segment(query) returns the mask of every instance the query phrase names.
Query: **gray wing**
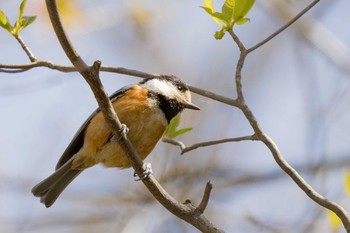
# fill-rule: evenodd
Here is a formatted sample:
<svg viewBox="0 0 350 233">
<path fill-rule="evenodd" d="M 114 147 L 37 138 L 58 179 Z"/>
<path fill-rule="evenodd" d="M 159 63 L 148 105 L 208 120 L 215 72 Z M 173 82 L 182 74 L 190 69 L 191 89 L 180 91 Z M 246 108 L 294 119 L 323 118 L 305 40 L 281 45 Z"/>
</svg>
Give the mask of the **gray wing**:
<svg viewBox="0 0 350 233">
<path fill-rule="evenodd" d="M 70 160 L 82 147 L 84 142 L 84 139 L 85 131 L 91 120 L 100 110 L 98 107 L 92 114 L 91 114 L 79 129 L 66 149 L 59 160 L 56 166 L 56 170 L 63 166 L 66 162 Z M 120 89 L 115 92 L 109 97 L 111 100 L 115 100 L 123 94 L 133 86 L 131 84 Z"/>
</svg>

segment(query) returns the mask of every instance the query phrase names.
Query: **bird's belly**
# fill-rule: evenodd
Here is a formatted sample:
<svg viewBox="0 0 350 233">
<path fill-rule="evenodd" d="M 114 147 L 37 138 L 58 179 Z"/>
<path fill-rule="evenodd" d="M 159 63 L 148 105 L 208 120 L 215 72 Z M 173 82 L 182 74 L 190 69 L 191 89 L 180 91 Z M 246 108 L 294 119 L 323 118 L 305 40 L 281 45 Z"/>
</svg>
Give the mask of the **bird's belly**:
<svg viewBox="0 0 350 233">
<path fill-rule="evenodd" d="M 127 136 L 135 148 L 139 155 L 142 160 L 146 158 L 154 148 L 159 140 L 163 134 L 166 127 L 163 121 L 159 119 L 149 118 L 147 121 L 137 125 L 131 123 L 130 125 L 129 132 Z M 131 166 L 131 165 L 123 149 L 117 140 L 111 140 L 106 144 L 102 148 L 98 153 L 96 158 L 99 158 L 99 162 L 103 163 L 107 167 L 115 167 L 126 168 Z"/>
<path fill-rule="evenodd" d="M 127 136 L 137 151 L 142 161 L 151 152 L 163 134 L 168 124 L 164 114 L 155 102 L 149 102 L 147 99 L 147 94 L 137 96 L 138 88 L 130 90 L 130 99 L 120 98 L 112 103 L 121 122 L 126 125 L 129 129 Z M 99 112 L 91 121 L 85 132 L 84 143 L 83 147 L 77 154 L 73 162 L 73 169 L 83 169 L 94 165 L 98 163 L 102 163 L 108 167 L 116 167 L 125 168 L 131 166 L 125 153 L 118 140 L 111 136 L 111 132 L 108 125 L 107 125 L 101 112 Z M 142 102 L 145 104 L 138 104 Z"/>
<path fill-rule="evenodd" d="M 129 129 L 127 136 L 135 148 L 139 155 L 142 160 L 146 158 L 156 145 L 159 140 L 162 136 L 167 125 L 164 115 L 160 109 L 154 108 L 146 108 L 142 110 L 142 114 L 128 114 L 126 115 L 117 113 L 121 122 L 126 125 Z M 131 166 L 125 153 L 121 146 L 117 140 L 109 140 L 102 148 L 97 155 L 99 162 L 103 163 L 107 167 L 115 167 L 126 168 Z"/>
</svg>

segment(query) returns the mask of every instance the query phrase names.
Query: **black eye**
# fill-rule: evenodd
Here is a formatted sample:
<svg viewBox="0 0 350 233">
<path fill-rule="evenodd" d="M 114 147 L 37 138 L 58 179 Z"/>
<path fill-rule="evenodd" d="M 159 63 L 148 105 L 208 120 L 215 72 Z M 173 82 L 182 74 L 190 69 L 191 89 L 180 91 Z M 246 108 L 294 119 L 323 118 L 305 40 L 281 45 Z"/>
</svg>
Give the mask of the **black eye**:
<svg viewBox="0 0 350 233">
<path fill-rule="evenodd" d="M 176 84 L 176 87 L 179 91 L 184 92 L 186 90 L 185 86 L 184 86 L 180 84 Z"/>
</svg>

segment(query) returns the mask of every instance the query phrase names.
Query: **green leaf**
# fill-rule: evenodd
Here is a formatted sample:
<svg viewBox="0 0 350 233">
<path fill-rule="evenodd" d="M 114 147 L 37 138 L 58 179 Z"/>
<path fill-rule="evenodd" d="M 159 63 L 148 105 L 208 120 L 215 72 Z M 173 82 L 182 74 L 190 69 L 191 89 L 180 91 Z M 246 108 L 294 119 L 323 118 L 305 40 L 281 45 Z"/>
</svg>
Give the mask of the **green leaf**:
<svg viewBox="0 0 350 233">
<path fill-rule="evenodd" d="M 203 9 L 204 7 L 210 9 L 213 13 L 214 11 L 214 9 L 212 0 L 204 0 L 204 5 Z"/>
<path fill-rule="evenodd" d="M 22 18 L 25 8 L 26 4 L 26 0 L 23 0 L 20 5 L 17 20 L 14 25 L 14 28 L 11 33 L 15 36 L 18 36 L 20 30 L 23 29 L 22 24 L 23 22 Z"/>
<path fill-rule="evenodd" d="M 255 0 L 246 0 L 246 2 L 245 6 L 242 11 L 241 14 L 242 18 L 243 17 L 248 14 L 248 13 L 254 4 L 255 2 Z"/>
<path fill-rule="evenodd" d="M 223 26 L 222 22 L 219 20 L 222 19 L 224 18 L 222 14 L 217 12 L 214 12 L 211 8 L 205 7 L 200 7 L 203 8 L 210 16 L 211 14 L 211 16 L 216 23 L 221 27 Z"/>
<path fill-rule="evenodd" d="M 225 32 L 231 30 L 234 24 L 240 25 L 246 23 L 250 19 L 245 17 L 254 4 L 256 0 L 225 0 L 225 1 L 222 7 L 222 12 L 215 12 L 214 9 L 212 0 L 204 0 L 204 6 L 202 7 L 213 19 L 221 28 L 221 30 L 216 32 L 214 36 L 217 39 L 222 39 L 225 34 Z"/>
<path fill-rule="evenodd" d="M 36 20 L 36 16 L 23 16 L 19 25 L 19 27 L 18 31 L 20 31 L 28 26 Z"/>
<path fill-rule="evenodd" d="M 234 0 L 226 0 L 223 6 L 222 7 L 222 14 L 224 14 L 226 18 L 227 23 L 228 22 L 232 20 L 233 18 L 234 10 L 236 3 L 236 1 Z"/>
<path fill-rule="evenodd" d="M 0 10 L 0 26 L 6 30 L 10 32 L 11 32 L 13 28 L 11 24 L 9 22 L 4 12 Z"/>
<path fill-rule="evenodd" d="M 193 129 L 191 128 L 184 128 L 177 130 L 178 125 L 179 127 L 180 121 L 180 115 L 177 115 L 171 120 L 164 134 L 165 134 L 166 137 L 170 138 L 174 138 L 191 130 Z"/>
<path fill-rule="evenodd" d="M 166 129 L 164 134 L 169 137 L 169 135 L 170 135 L 174 132 L 175 132 L 178 125 L 179 125 L 180 119 L 179 115 L 178 115 L 173 118 L 172 119 L 169 124 L 167 128 Z"/>
<path fill-rule="evenodd" d="M 26 0 L 23 0 L 21 4 L 20 4 L 18 16 L 17 20 L 14 25 L 14 27 L 11 33 L 15 36 L 19 36 L 18 35 L 20 31 L 28 26 L 34 22 L 36 18 L 36 16 L 23 16 L 24 11 L 26 6 Z"/>
<path fill-rule="evenodd" d="M 241 25 L 245 23 L 250 21 L 249 18 L 241 18 L 237 21 L 236 22 L 237 25 Z"/>
<path fill-rule="evenodd" d="M 246 15 L 254 4 L 255 0 L 237 0 L 236 5 L 234 9 L 234 16 L 233 18 L 236 23 Z M 244 22 L 244 23 L 247 22 L 247 20 Z M 244 24 L 242 23 L 240 23 L 240 24 Z"/>
<path fill-rule="evenodd" d="M 21 17 L 22 18 L 24 11 L 24 10 L 26 6 L 26 0 L 23 0 L 21 4 L 20 5 L 18 17 L 17 21 L 20 21 Z"/>
<path fill-rule="evenodd" d="M 180 135 L 192 130 L 192 128 L 183 128 L 181 129 L 176 131 L 169 135 L 167 136 L 170 138 L 174 138 L 179 136 Z"/>
</svg>

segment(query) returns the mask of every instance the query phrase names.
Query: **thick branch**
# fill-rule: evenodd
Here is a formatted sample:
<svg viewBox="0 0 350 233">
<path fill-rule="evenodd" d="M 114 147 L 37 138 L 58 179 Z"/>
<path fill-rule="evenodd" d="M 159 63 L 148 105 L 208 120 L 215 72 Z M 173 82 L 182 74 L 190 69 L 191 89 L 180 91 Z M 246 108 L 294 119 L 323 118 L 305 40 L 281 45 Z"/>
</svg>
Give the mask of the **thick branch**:
<svg viewBox="0 0 350 233">
<path fill-rule="evenodd" d="M 274 158 L 277 163 L 294 181 L 310 198 L 320 205 L 336 213 L 341 220 L 347 232 L 350 232 L 350 218 L 347 212 L 343 207 L 338 204 L 334 202 L 329 200 L 314 190 L 300 175 L 296 170 L 285 161 L 283 157 L 278 148 L 271 138 L 264 133 L 260 135 L 260 139 L 269 149 L 273 155 Z"/>
<path fill-rule="evenodd" d="M 271 152 L 276 162 L 285 173 L 289 175 L 300 188 L 314 201 L 318 204 L 328 209 L 334 211 L 341 220 L 347 232 L 350 232 L 350 218 L 346 210 L 336 203 L 328 200 L 312 188 L 299 174 L 296 170 L 287 163 L 280 152 L 278 148 L 273 141 L 264 133 L 263 129 L 259 126 L 258 122 L 249 107 L 245 103 L 243 94 L 242 90 L 241 77 L 241 73 L 247 54 L 263 45 L 270 40 L 279 33 L 288 27 L 315 5 L 319 1 L 316 0 L 307 7 L 288 23 L 269 37 L 257 45 L 246 51 L 243 43 L 239 39 L 233 32 L 232 30 L 229 32 L 233 39 L 235 41 L 241 52 L 240 57 L 237 63 L 236 70 L 236 74 L 235 78 L 236 82 L 237 99 L 239 100 L 239 107 L 249 122 L 259 140 L 263 142 L 267 146 Z"/>
<path fill-rule="evenodd" d="M 143 163 L 130 141 L 127 139 L 126 135 L 120 133 L 121 129 L 122 129 L 120 121 L 115 113 L 110 101 L 104 90 L 99 78 L 99 74 L 100 62 L 95 62 L 92 71 L 79 56 L 69 41 L 65 33 L 60 20 L 55 0 L 46 0 L 46 2 L 50 18 L 57 36 L 67 56 L 73 64 L 89 84 L 95 96 L 101 110 L 105 117 L 108 124 L 115 135 L 120 136 L 123 148 L 128 155 L 130 161 L 136 172 L 140 177 L 143 171 L 142 167 Z M 186 205 L 179 203 L 166 192 L 152 175 L 150 177 L 142 180 L 145 185 L 158 201 L 171 212 L 180 218 L 188 222 L 203 232 L 223 232 L 211 223 L 194 207 L 192 208 Z"/>
</svg>

